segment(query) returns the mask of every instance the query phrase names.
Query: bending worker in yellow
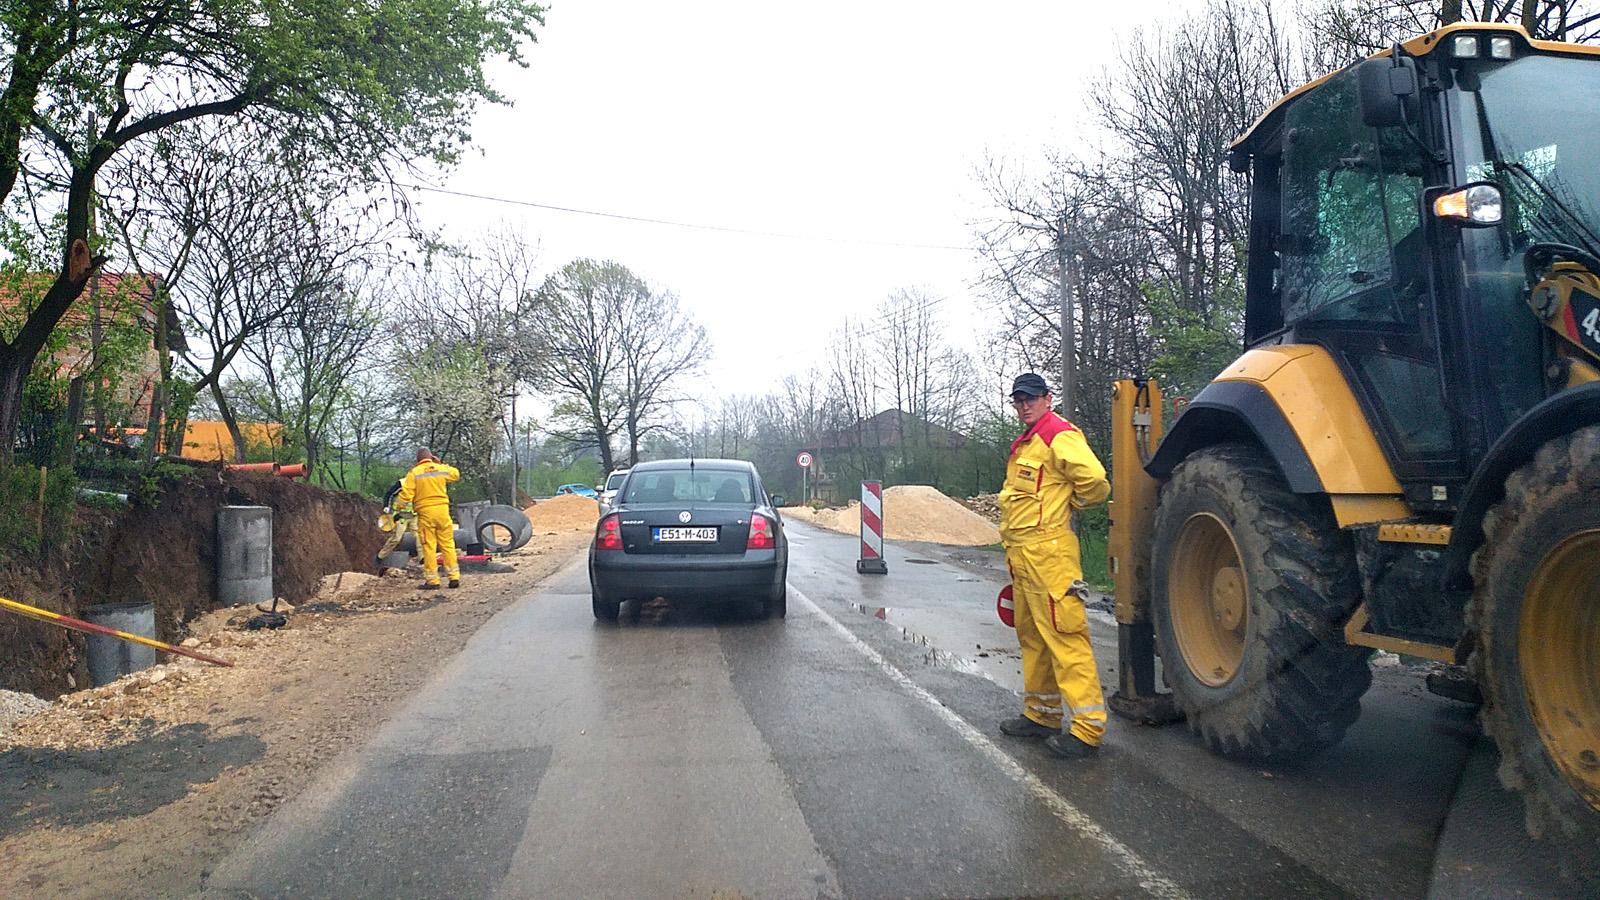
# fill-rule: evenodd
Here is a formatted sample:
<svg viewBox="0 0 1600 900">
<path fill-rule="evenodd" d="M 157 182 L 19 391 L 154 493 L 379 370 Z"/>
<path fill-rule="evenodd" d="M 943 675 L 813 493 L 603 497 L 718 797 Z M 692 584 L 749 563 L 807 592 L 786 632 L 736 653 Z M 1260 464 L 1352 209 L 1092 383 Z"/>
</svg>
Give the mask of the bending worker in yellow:
<svg viewBox="0 0 1600 900">
<path fill-rule="evenodd" d="M 396 506 L 403 508 L 409 505 L 415 515 L 419 559 L 422 565 L 425 581 L 420 589 L 431 590 L 440 588 L 438 553 L 442 550 L 450 588 L 460 587 L 460 574 L 454 538 L 454 525 L 451 519 L 447 484 L 459 480 L 459 470 L 441 462 L 426 448 L 419 448 L 416 455 L 417 464 L 404 475 Z"/>
<path fill-rule="evenodd" d="M 1070 512 L 1104 502 L 1110 491 L 1104 468 L 1075 426 L 1050 410 L 1054 397 L 1042 376 L 1027 372 L 1014 380 L 1011 403 L 1026 430 L 1012 445 L 1005 481 L 999 496 L 1001 538 L 1013 580 L 1015 626 L 1021 650 L 1025 693 L 1023 715 L 1000 723 L 1001 732 L 1015 737 L 1044 737 L 1050 750 L 1061 757 L 1078 758 L 1096 755 L 1107 722 L 1104 700 L 1089 637 L 1086 611 L 1082 600 L 1071 592 L 1072 585 L 1082 577 L 1078 542 L 1070 527 Z M 1063 718 L 1069 716 L 1071 728 L 1062 733 Z"/>
</svg>

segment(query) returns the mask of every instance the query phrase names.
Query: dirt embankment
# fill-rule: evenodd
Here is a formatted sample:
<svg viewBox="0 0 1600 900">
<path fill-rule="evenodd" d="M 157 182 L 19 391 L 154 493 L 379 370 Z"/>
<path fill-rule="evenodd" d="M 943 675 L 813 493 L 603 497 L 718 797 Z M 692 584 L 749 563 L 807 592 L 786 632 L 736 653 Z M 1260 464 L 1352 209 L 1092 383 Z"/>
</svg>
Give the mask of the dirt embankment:
<svg viewBox="0 0 1600 900">
<path fill-rule="evenodd" d="M 348 575 L 328 579 L 322 593 L 289 614 L 287 627 L 273 631 L 242 631 L 237 624 L 249 610 L 218 610 L 191 622 L 197 650 L 235 663 L 225 669 L 179 658 L 98 688 L 71 693 L 43 711 L 17 710 L 20 720 L 0 727 L 0 812 L 0 897 L 161 897 L 199 892 L 207 872 L 278 807 L 314 782 L 318 768 L 373 733 L 399 703 L 454 657 L 483 623 L 582 552 L 588 536 L 573 531 L 537 536 L 525 547 L 497 558 L 513 571 L 488 575 L 465 567 L 461 590 L 418 592 L 418 568 L 379 579 Z"/>
<path fill-rule="evenodd" d="M 901 485 L 884 490 L 884 536 L 890 540 L 926 542 L 966 546 L 983 546 L 1000 542 L 998 530 L 988 519 L 929 486 Z M 786 507 L 781 510 L 782 516 L 844 533 L 857 533 L 860 526 L 859 501 L 852 501 L 845 507 L 817 510 L 806 507 Z"/>
<path fill-rule="evenodd" d="M 328 491 L 270 474 L 202 470 L 192 477 L 165 481 L 154 503 L 118 512 L 95 508 L 80 508 L 73 542 L 62 560 L 39 571 L 0 573 L 0 591 L 7 597 L 80 618 L 88 607 L 104 603 L 144 602 L 155 606 L 157 637 L 174 643 L 185 636 L 185 623 L 216 607 L 217 509 L 225 505 L 259 505 L 273 508 L 273 573 L 276 594 L 296 604 L 315 595 L 323 575 L 346 570 L 375 572 L 374 556 L 384 537 L 375 526 L 378 505 L 356 494 Z M 0 617 L 0 686 L 51 698 L 88 684 L 85 638 L 81 634 L 9 614 Z"/>
</svg>

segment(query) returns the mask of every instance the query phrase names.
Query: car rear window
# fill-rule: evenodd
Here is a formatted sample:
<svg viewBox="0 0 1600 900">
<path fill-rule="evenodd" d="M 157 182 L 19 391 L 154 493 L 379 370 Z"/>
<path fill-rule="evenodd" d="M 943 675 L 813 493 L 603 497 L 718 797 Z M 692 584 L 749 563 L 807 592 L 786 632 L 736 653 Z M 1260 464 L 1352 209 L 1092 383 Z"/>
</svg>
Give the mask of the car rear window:
<svg viewBox="0 0 1600 900">
<path fill-rule="evenodd" d="M 621 473 L 614 473 L 610 475 L 605 485 L 605 490 L 610 491 L 615 491 L 619 489 L 627 475 L 626 471 Z"/>
<path fill-rule="evenodd" d="M 655 470 L 635 473 L 628 483 L 622 502 L 674 502 L 750 504 L 754 495 L 753 479 L 748 472 L 684 468 Z"/>
</svg>

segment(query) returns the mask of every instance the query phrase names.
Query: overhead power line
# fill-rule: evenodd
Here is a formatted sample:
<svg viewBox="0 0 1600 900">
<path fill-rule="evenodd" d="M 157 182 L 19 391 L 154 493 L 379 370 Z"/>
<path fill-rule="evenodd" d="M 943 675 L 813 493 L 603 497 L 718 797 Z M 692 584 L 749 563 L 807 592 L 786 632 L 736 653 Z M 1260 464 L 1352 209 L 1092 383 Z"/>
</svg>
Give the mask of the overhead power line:
<svg viewBox="0 0 1600 900">
<path fill-rule="evenodd" d="M 639 223 L 750 236 L 842 244 L 865 245 L 917 249 L 975 252 L 975 247 L 851 238 L 827 235 L 813 235 L 771 231 L 661 219 L 548 204 L 531 201 L 447 189 L 411 183 L 397 182 L 398 186 L 432 193 L 578 215 L 583 215 Z"/>
</svg>

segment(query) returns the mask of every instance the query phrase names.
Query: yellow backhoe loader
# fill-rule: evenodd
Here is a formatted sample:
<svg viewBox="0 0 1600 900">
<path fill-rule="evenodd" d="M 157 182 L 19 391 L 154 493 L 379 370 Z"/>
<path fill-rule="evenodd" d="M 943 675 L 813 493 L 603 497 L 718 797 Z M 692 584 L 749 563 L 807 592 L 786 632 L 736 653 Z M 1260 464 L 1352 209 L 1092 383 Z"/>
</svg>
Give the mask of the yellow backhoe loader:
<svg viewBox="0 0 1600 900">
<path fill-rule="evenodd" d="M 1260 758 L 1300 755 L 1328 747 L 1357 719 L 1374 648 L 1470 666 L 1483 698 L 1482 724 L 1501 750 L 1501 781 L 1522 793 L 1530 827 L 1591 858 L 1600 842 L 1600 128 L 1592 115 L 1600 90 L 1600 49 L 1531 39 L 1517 27 L 1460 23 L 1420 37 L 1299 88 L 1273 105 L 1229 148 L 1229 165 L 1252 176 L 1245 352 L 1188 403 L 1164 433 L 1159 385 L 1140 378 L 1115 386 L 1112 555 L 1121 656 L 1116 711 L 1149 722 L 1181 717 L 1215 751 Z"/>
</svg>

